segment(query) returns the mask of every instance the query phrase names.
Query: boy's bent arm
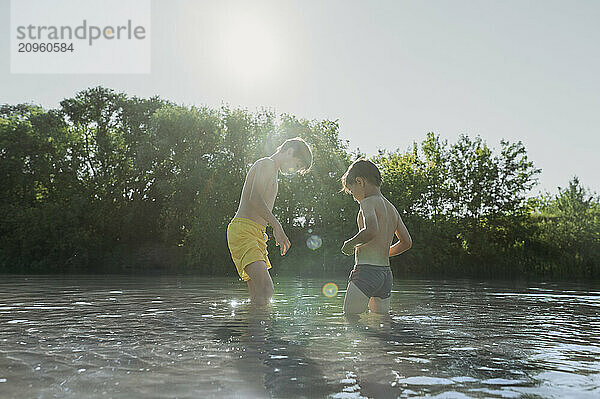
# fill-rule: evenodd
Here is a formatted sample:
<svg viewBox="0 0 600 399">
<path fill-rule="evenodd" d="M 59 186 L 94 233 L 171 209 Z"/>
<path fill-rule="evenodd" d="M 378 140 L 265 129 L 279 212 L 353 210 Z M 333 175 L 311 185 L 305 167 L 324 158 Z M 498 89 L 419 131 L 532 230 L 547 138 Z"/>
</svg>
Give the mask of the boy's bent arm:
<svg viewBox="0 0 600 399">
<path fill-rule="evenodd" d="M 361 202 L 360 207 L 363 213 L 364 221 L 365 222 L 364 226 L 355 236 L 348 240 L 346 242 L 348 246 L 353 247 L 365 244 L 375 238 L 379 231 L 379 227 L 375 210 L 374 205 L 371 199 L 366 199 Z"/>
<path fill-rule="evenodd" d="M 397 227 L 395 233 L 399 240 L 395 244 L 390 247 L 389 254 L 390 257 L 398 255 L 402 253 L 411 248 L 412 244 L 412 240 L 408 231 L 400 216 L 398 214 L 398 220 Z"/>
</svg>

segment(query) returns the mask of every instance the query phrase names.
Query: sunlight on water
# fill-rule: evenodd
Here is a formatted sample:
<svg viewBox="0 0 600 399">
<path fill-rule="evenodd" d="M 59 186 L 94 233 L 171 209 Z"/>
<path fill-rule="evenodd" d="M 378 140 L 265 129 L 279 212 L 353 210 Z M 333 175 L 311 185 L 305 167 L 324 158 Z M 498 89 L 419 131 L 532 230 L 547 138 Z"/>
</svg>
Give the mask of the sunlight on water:
<svg viewBox="0 0 600 399">
<path fill-rule="evenodd" d="M 197 277 L 2 276 L 0 283 L 0 397 L 104 397 L 127 398 L 165 397 L 264 398 L 328 397 L 337 398 L 374 397 L 515 398 L 520 396 L 551 398 L 573 397 L 590 398 L 600 396 L 600 294 L 597 286 L 535 284 L 527 286 L 461 281 L 394 281 L 391 318 L 365 314 L 358 323 L 348 323 L 342 313 L 343 295 L 323 296 L 345 286 L 344 279 L 330 281 L 275 278 L 275 295 L 271 305 L 259 309 L 249 303 L 246 284 L 232 279 Z"/>
</svg>

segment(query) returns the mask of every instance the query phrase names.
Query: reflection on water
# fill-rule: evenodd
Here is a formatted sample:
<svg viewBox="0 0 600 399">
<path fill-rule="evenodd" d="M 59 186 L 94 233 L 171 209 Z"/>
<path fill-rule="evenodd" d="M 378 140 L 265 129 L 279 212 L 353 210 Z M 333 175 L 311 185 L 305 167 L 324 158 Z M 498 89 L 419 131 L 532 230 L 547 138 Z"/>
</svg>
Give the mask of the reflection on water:
<svg viewBox="0 0 600 399">
<path fill-rule="evenodd" d="M 596 286 L 537 284 L 522 285 L 460 281 L 395 281 L 391 319 L 369 315 L 354 323 L 348 323 L 342 315 L 343 289 L 332 299 L 323 295 L 322 286 L 330 280 L 276 280 L 274 303 L 266 309 L 256 309 L 248 304 L 245 283 L 222 278 L 46 276 L 0 276 L 0 397 L 119 397 L 124 398 L 167 397 L 386 398 L 427 396 L 450 398 L 489 397 L 600 397 L 600 289 Z M 341 288 L 347 284 L 342 280 L 332 280 Z"/>
</svg>

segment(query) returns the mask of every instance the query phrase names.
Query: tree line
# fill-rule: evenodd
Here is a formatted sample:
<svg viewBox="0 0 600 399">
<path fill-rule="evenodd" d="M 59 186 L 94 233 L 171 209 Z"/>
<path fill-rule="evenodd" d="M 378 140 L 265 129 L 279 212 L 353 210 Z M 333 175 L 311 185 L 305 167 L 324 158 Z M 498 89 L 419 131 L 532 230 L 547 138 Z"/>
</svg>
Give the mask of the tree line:
<svg viewBox="0 0 600 399">
<path fill-rule="evenodd" d="M 60 102 L 60 108 L 47 110 L 33 104 L 0 105 L 0 271 L 26 273 L 81 272 L 142 272 L 153 271 L 236 276 L 226 243 L 226 227 L 236 210 L 246 172 L 256 159 L 269 155 L 287 138 L 301 136 L 313 149 L 314 165 L 310 174 L 281 178 L 274 211 L 293 244 L 286 257 L 280 257 L 272 239 L 268 244 L 275 272 L 307 276 L 346 273 L 353 260 L 339 253 L 343 240 L 356 232 L 357 203 L 340 191 L 340 178 L 352 160 L 365 155 L 349 149 L 348 142 L 340 138 L 338 121 L 301 119 L 267 110 L 252 112 L 227 106 L 218 108 L 183 106 L 155 97 L 144 99 L 100 87 L 86 89 Z M 594 278 L 600 277 L 600 197 L 588 190 L 575 177 L 555 195 L 528 196 L 541 173 L 528 158 L 524 144 L 502 140 L 496 150 L 479 137 L 461 136 L 451 144 L 431 132 L 420 142 L 415 142 L 406 150 L 385 150 L 370 158 L 380 167 L 383 178 L 382 192 L 399 209 L 413 239 L 413 249 L 391 260 L 396 276 L 444 276 Z M 311 236 L 319 236 L 319 246 L 305 244 Z"/>
</svg>

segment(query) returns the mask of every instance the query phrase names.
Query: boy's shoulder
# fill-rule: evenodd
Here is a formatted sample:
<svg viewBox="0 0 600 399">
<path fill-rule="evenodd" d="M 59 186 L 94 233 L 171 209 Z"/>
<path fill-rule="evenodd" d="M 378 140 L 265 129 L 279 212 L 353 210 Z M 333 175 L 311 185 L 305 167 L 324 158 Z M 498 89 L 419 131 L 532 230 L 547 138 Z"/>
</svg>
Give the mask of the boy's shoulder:
<svg viewBox="0 0 600 399">
<path fill-rule="evenodd" d="M 361 208 L 368 207 L 372 207 L 376 204 L 378 200 L 378 196 L 373 196 L 375 195 L 367 197 L 366 197 L 361 200 L 363 201 L 360 201 L 360 206 Z"/>
<path fill-rule="evenodd" d="M 255 161 L 253 165 L 252 164 L 252 168 L 259 168 L 268 170 L 273 169 L 274 171 L 275 167 L 275 161 L 268 157 L 264 157 Z"/>
<path fill-rule="evenodd" d="M 373 207 L 379 204 L 387 203 L 393 206 L 382 194 L 378 195 L 374 195 L 367 197 L 364 198 L 360 203 L 360 205 L 366 206 Z"/>
<path fill-rule="evenodd" d="M 361 202 L 361 209 L 365 207 L 365 206 L 369 208 L 386 207 L 391 208 L 395 214 L 399 216 L 399 212 L 393 203 L 386 198 L 383 194 L 379 195 L 375 195 L 368 197 L 364 198 Z"/>
<path fill-rule="evenodd" d="M 393 209 L 396 214 L 397 215 L 399 216 L 400 214 L 398 210 L 394 204 L 390 201 L 382 194 L 382 196 L 385 202 Z"/>
</svg>

